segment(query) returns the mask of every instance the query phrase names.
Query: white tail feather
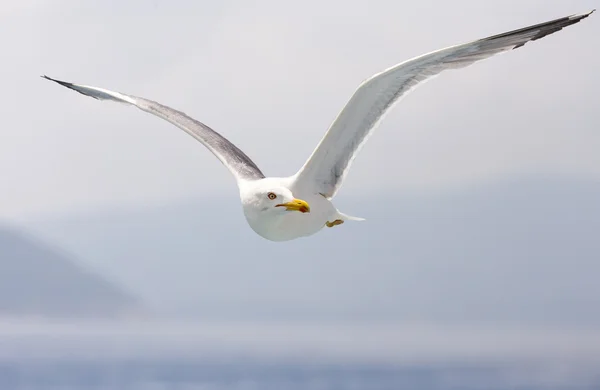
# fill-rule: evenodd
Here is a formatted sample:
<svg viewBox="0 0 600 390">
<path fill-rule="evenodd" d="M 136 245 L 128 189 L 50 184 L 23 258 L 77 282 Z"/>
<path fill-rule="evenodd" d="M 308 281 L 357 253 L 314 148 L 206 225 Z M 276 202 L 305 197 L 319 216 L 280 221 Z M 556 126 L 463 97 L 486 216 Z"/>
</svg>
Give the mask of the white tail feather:
<svg viewBox="0 0 600 390">
<path fill-rule="evenodd" d="M 364 218 L 356 217 L 344 214 L 338 211 L 338 213 L 342 220 L 362 221 L 366 220 Z"/>
</svg>

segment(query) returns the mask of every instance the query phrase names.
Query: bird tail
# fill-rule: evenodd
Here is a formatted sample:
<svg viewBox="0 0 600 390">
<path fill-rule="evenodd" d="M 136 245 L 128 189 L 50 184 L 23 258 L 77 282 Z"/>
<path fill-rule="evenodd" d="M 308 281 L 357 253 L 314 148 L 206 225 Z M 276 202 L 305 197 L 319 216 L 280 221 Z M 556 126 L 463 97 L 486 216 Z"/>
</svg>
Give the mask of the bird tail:
<svg viewBox="0 0 600 390">
<path fill-rule="evenodd" d="M 338 213 L 342 220 L 360 221 L 364 221 L 365 219 L 363 218 L 347 215 L 338 211 Z"/>
</svg>

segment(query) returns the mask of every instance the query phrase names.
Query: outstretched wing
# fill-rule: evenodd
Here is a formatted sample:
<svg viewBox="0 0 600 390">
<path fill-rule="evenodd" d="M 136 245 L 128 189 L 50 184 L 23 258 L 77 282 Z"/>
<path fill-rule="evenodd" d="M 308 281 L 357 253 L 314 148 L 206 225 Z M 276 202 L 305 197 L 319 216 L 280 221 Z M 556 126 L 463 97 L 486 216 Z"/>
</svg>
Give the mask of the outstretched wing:
<svg viewBox="0 0 600 390">
<path fill-rule="evenodd" d="M 131 104 L 142 110 L 157 116 L 175 125 L 202 143 L 230 170 L 237 180 L 257 180 L 265 177 L 253 161 L 237 147 L 225 138 L 204 124 L 188 116 L 184 113 L 150 100 L 90 86 L 79 85 L 53 79 L 46 76 L 41 76 L 82 94 L 100 100 L 109 100 L 117 102 Z"/>
<path fill-rule="evenodd" d="M 373 76 L 362 83 L 335 120 L 308 160 L 295 176 L 294 186 L 320 193 L 329 198 L 333 197 L 341 185 L 351 162 L 383 116 L 398 100 L 420 84 L 445 70 L 465 67 L 473 63 L 521 46 L 530 41 L 537 40 L 578 22 L 590 15 L 591 12 L 566 17 L 459 45 L 442 49 L 408 60 Z"/>
</svg>

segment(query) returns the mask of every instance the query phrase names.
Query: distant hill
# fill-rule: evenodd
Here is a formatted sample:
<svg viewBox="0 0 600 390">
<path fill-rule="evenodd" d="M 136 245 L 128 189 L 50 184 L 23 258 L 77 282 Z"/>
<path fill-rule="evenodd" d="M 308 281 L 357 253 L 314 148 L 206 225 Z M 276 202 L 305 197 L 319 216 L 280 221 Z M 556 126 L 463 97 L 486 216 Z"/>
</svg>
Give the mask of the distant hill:
<svg viewBox="0 0 600 390">
<path fill-rule="evenodd" d="M 273 318 L 390 318 L 411 320 L 460 321 L 495 321 L 592 324 L 600 324 L 600 181 L 556 178 L 525 178 L 491 183 L 478 183 L 452 191 L 419 193 L 400 191 L 366 194 L 360 199 L 342 190 L 335 203 L 344 212 L 366 218 L 364 222 L 348 223 L 307 238 L 285 243 L 269 242 L 257 236 L 246 224 L 235 191 L 225 192 L 218 198 L 199 200 L 153 208 L 132 210 L 115 209 L 37 224 L 37 229 L 86 259 L 103 266 L 105 271 L 132 286 L 151 302 L 167 310 L 199 316 Z"/>
<path fill-rule="evenodd" d="M 122 315 L 137 308 L 139 302 L 132 295 L 98 275 L 85 270 L 71 257 L 66 255 L 59 250 L 41 242 L 29 235 L 10 227 L 0 226 L 0 316 L 86 317 L 112 317 Z"/>
</svg>

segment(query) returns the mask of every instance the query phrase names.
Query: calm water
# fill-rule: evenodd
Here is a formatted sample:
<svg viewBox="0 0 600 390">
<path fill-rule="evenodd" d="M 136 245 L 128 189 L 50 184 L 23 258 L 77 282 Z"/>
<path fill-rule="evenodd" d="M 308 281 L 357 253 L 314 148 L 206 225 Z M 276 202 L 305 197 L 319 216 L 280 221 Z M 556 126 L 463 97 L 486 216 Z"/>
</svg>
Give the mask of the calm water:
<svg viewBox="0 0 600 390">
<path fill-rule="evenodd" d="M 524 370 L 516 367 L 434 366 L 407 366 L 399 367 L 340 365 L 280 364 L 261 364 L 243 363 L 227 364 L 171 359 L 159 360 L 141 358 L 137 360 L 70 360 L 54 361 L 50 360 L 8 361 L 0 363 L 0 386 L 3 390 L 22 389 L 40 390 L 59 389 L 69 390 L 82 389 L 212 389 L 216 390 L 235 389 L 289 390 L 302 389 L 312 390 L 343 389 L 395 390 L 402 389 L 463 389 L 480 389 L 484 390 L 505 389 L 533 390 L 538 389 L 600 389 L 600 378 L 553 375 L 540 369 Z"/>
<path fill-rule="evenodd" d="M 490 390 L 502 389 L 523 390 L 542 390 L 559 389 L 600 390 L 600 338 L 597 331 L 522 329 L 489 329 L 413 326 L 395 324 L 379 325 L 229 323 L 209 324 L 153 324 L 146 322 L 100 324 L 96 323 L 0 322 L 0 390 L 74 390 L 99 389 L 157 390 L 162 389 L 193 390 L 297 390 L 423 389 Z"/>
</svg>

